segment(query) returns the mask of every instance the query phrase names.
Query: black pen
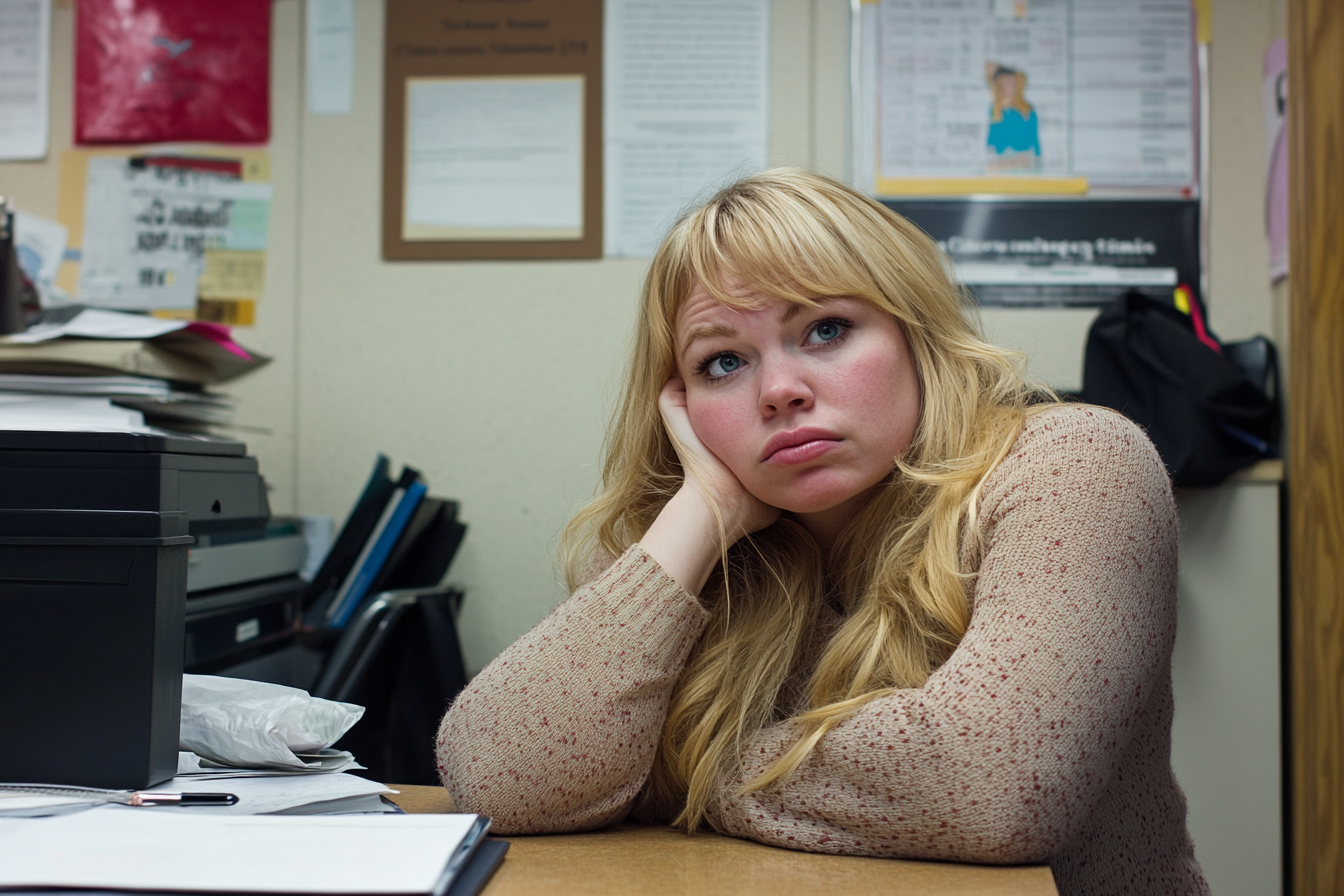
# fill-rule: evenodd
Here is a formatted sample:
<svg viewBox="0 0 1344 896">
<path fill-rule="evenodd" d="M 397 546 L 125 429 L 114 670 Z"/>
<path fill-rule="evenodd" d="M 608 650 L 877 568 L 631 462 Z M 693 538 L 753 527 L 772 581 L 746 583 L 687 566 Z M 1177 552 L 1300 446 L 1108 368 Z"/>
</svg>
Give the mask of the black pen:
<svg viewBox="0 0 1344 896">
<path fill-rule="evenodd" d="M 135 791 L 125 791 L 91 788 L 42 785 L 0 784 L 0 793 L 39 795 L 87 800 L 92 803 L 113 803 L 132 806 L 174 805 L 185 806 L 230 806 L 238 803 L 238 796 L 228 793 L 211 793 Z"/>
<path fill-rule="evenodd" d="M 238 796 L 228 793 L 210 793 L 188 792 L 177 793 L 165 792 L 134 792 L 129 794 L 130 800 L 127 805 L 138 806 L 151 805 L 206 806 L 229 806 L 238 803 Z"/>
</svg>

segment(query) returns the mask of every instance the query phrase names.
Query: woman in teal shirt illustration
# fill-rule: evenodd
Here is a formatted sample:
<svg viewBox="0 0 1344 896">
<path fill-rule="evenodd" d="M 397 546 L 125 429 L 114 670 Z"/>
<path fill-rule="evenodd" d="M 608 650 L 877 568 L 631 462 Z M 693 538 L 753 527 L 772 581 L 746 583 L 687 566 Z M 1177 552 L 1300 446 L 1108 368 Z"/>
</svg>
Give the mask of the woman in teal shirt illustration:
<svg viewBox="0 0 1344 896">
<path fill-rule="evenodd" d="M 987 140 L 988 161 L 987 166 L 990 173 L 1022 173 L 1039 171 L 1041 155 L 1037 114 L 1032 105 L 1026 101 L 1024 94 L 1027 78 L 1024 72 L 991 61 L 986 63 L 986 80 L 993 96 Z"/>
</svg>

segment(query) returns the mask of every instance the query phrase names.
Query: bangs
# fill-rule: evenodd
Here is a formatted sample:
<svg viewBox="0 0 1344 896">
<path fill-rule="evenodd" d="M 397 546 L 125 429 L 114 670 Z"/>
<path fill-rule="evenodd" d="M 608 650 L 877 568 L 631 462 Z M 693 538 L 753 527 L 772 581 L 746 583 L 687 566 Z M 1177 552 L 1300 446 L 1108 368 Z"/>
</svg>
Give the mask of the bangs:
<svg viewBox="0 0 1344 896">
<path fill-rule="evenodd" d="M 733 307 L 747 307 L 751 301 L 742 294 L 746 290 L 796 304 L 815 306 L 823 299 L 843 296 L 862 299 L 891 310 L 891 306 L 858 248 L 843 234 L 855 226 L 855 209 L 843 208 L 824 197 L 773 188 L 764 191 L 748 181 L 723 191 L 684 222 L 683 263 L 691 284 L 698 282 L 717 300 Z M 693 286 L 673 298 L 676 306 L 668 309 L 674 317 Z M 883 222 L 872 220 L 871 225 L 880 226 Z"/>
</svg>

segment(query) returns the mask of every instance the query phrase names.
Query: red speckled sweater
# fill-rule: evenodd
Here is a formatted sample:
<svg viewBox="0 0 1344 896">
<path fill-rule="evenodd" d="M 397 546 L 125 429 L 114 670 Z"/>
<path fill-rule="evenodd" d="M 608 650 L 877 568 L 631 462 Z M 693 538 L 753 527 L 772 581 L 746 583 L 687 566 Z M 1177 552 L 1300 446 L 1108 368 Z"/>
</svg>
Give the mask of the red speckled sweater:
<svg viewBox="0 0 1344 896">
<path fill-rule="evenodd" d="M 1185 827 L 1185 800 L 1170 770 L 1171 660 L 1176 618 L 1177 530 L 1170 484 L 1156 452 L 1141 431 L 1117 414 L 1076 406 L 1036 414 L 982 491 L 978 524 L 984 533 L 981 556 L 964 555 L 966 569 L 977 569 L 970 626 L 956 651 L 922 686 L 872 701 L 825 736 L 801 768 L 782 785 L 745 795 L 735 793 L 798 738 L 789 721 L 762 730 L 744 746 L 741 774 L 723 783 L 722 806 L 712 822 L 723 833 L 790 848 L 831 853 L 992 863 L 1049 863 L 1062 894 L 1208 894 Z M 558 832 L 599 827 L 625 818 L 648 775 L 673 688 L 708 619 L 706 611 L 635 544 L 475 677 L 444 718 L 436 750 L 444 783 L 461 809 L 491 815 L 497 832 Z"/>
</svg>

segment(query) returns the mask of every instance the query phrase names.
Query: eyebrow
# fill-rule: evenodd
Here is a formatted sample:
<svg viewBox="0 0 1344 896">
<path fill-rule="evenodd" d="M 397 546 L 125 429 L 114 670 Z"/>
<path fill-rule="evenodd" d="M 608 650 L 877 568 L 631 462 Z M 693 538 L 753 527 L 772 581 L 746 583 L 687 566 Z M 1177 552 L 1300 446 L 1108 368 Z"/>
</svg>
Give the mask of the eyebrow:
<svg viewBox="0 0 1344 896">
<path fill-rule="evenodd" d="M 738 332 L 735 328 L 721 324 L 699 326 L 689 334 L 681 352 L 683 359 L 687 355 L 692 344 L 699 339 L 721 337 L 732 338 L 737 336 Z M 779 318 L 780 323 L 787 323 L 794 318 L 812 306 L 791 303 Z"/>
<path fill-rule="evenodd" d="M 693 343 L 699 339 L 705 338 L 726 337 L 730 338 L 738 336 L 738 331 L 734 328 L 721 324 L 713 324 L 698 327 L 690 333 L 682 349 L 681 354 L 684 359 L 688 353 Z"/>
</svg>

